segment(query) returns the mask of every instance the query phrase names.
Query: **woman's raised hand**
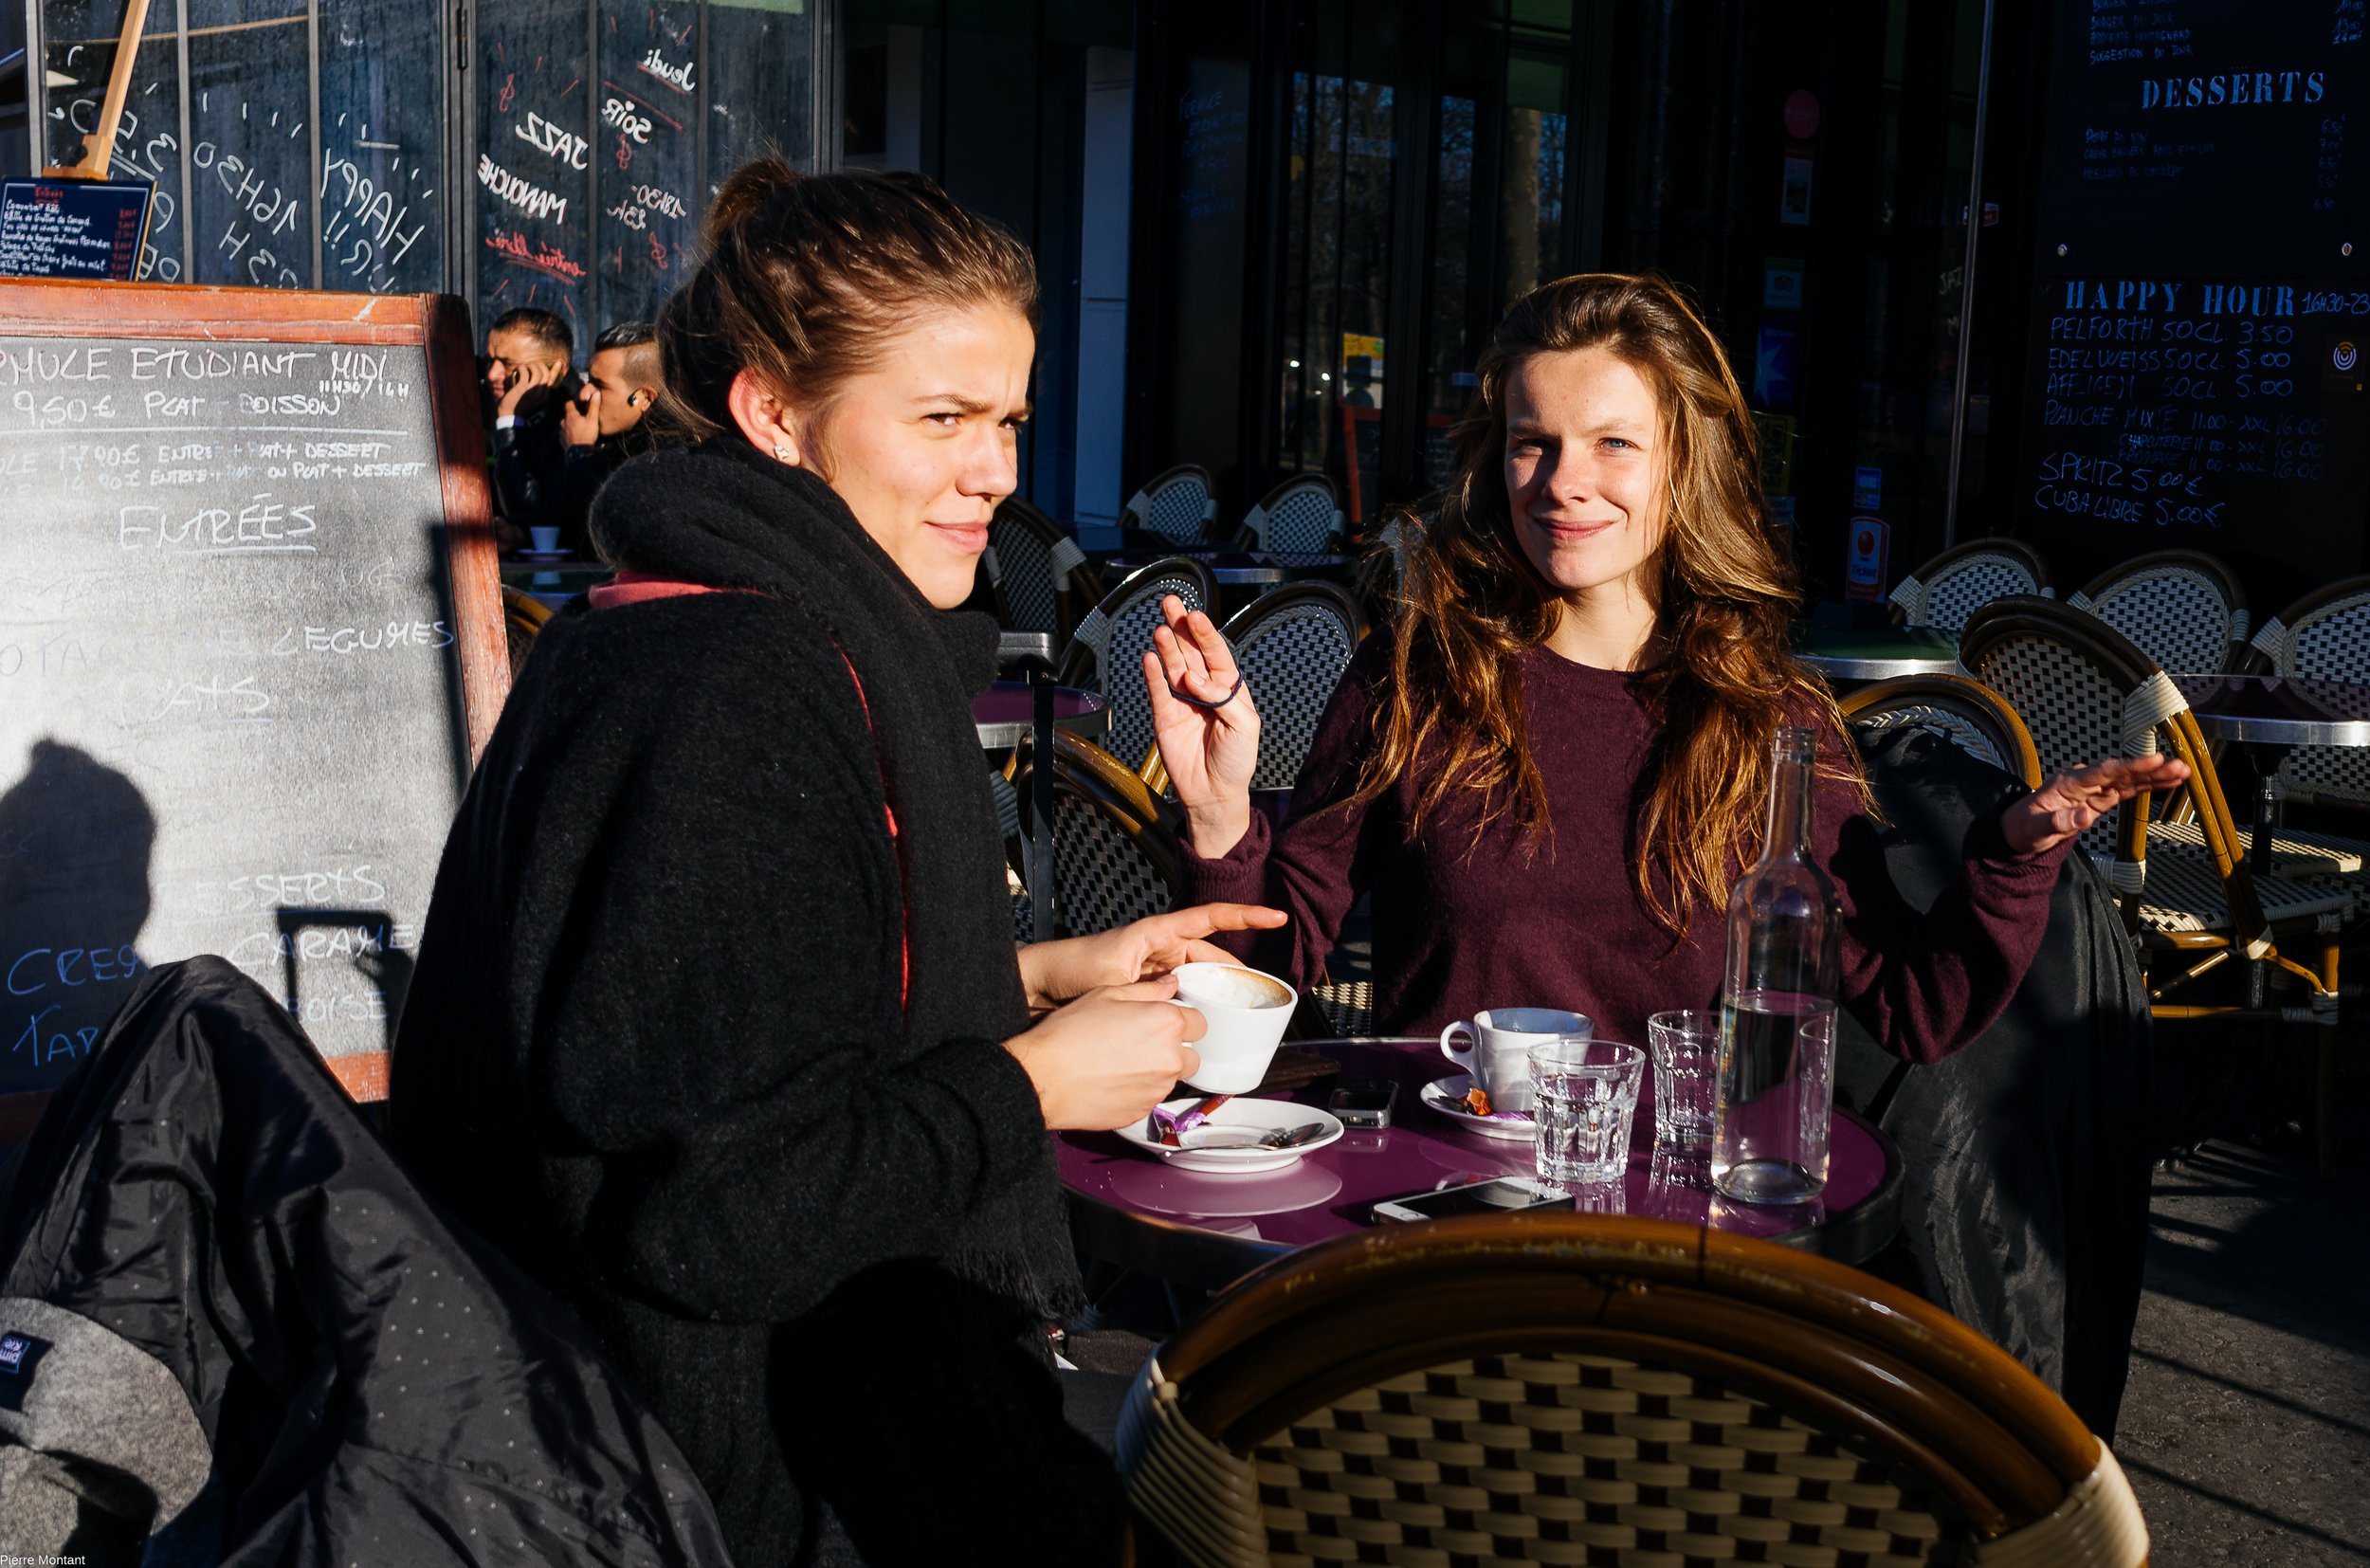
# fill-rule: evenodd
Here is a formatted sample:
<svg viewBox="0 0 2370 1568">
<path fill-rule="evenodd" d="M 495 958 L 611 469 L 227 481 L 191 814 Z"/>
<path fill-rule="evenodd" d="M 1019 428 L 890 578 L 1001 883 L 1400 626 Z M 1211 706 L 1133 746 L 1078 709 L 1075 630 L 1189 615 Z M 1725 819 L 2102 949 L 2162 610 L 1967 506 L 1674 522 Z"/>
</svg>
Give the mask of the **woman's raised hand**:
<svg viewBox="0 0 2370 1568">
<path fill-rule="evenodd" d="M 2079 832 L 2136 794 L 2176 788 L 2190 775 L 2187 763 L 2154 753 L 2135 758 L 2109 758 L 2058 775 L 2038 790 L 2011 805 L 2001 822 L 2010 848 L 2019 854 L 2034 854 L 2048 850 Z"/>
<path fill-rule="evenodd" d="M 1205 612 L 1186 610 L 1178 596 L 1167 595 L 1161 606 L 1166 624 L 1154 631 L 1154 647 L 1142 659 L 1157 742 L 1188 825 L 1194 851 L 1208 859 L 1226 854 L 1240 839 L 1249 824 L 1249 784 L 1257 766 L 1260 722 L 1249 690 L 1240 685 L 1240 672 L 1228 644 Z"/>
</svg>

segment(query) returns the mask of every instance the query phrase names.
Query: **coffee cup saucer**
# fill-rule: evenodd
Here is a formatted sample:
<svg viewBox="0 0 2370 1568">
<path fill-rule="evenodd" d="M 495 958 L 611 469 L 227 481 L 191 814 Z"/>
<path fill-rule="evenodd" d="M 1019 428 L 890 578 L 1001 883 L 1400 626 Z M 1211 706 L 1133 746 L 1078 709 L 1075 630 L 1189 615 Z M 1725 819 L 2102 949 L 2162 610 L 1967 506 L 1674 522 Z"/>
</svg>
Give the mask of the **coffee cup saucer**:
<svg viewBox="0 0 2370 1568">
<path fill-rule="evenodd" d="M 1173 1148 L 1148 1139 L 1140 1122 L 1117 1130 L 1117 1135 L 1140 1151 L 1178 1169 L 1218 1175 L 1247 1175 L 1279 1170 L 1298 1162 L 1303 1156 L 1329 1146 L 1343 1137 L 1344 1125 L 1324 1109 L 1285 1101 L 1236 1098 L 1220 1104 L 1187 1139 L 1188 1147 Z M 1287 1149 L 1246 1147 L 1192 1147 L 1198 1134 L 1215 1142 L 1231 1139 L 1251 1139 L 1313 1123 L 1323 1123 L 1323 1131 L 1305 1143 Z M 1169 1102 L 1162 1108 L 1178 1114 L 1198 1105 L 1207 1097 L 1196 1093 Z"/>
<path fill-rule="evenodd" d="M 1532 1141 L 1535 1122 L 1527 1113 L 1499 1112 L 1487 1117 L 1478 1116 L 1468 1107 L 1467 1097 L 1472 1085 L 1469 1074 L 1455 1073 L 1424 1085 L 1418 1095 L 1423 1105 L 1486 1137 L 1509 1141 Z"/>
</svg>

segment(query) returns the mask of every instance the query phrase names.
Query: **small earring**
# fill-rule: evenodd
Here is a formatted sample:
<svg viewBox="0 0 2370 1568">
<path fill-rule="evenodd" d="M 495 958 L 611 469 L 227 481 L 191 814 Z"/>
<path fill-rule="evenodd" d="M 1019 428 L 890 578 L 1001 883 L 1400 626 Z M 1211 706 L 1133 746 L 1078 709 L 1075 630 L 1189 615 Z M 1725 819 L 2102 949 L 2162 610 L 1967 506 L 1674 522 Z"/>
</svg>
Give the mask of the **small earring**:
<svg viewBox="0 0 2370 1568">
<path fill-rule="evenodd" d="M 791 448 L 785 444 L 777 443 L 774 448 L 773 455 L 779 461 L 787 464 L 793 461 L 793 454 Z"/>
</svg>

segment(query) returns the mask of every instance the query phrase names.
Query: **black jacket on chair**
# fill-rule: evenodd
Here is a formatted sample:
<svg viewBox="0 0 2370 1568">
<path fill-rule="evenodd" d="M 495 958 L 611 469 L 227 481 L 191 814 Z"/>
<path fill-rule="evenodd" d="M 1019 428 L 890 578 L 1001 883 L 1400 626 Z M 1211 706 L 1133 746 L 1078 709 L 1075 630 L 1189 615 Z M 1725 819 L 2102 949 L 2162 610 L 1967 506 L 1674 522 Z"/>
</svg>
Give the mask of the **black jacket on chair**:
<svg viewBox="0 0 2370 1568">
<path fill-rule="evenodd" d="M 153 1527 L 179 1560 L 230 1565 L 583 1563 L 645 1568 L 728 1562 L 719 1525 L 685 1460 L 560 1306 L 426 1201 L 356 1112 L 281 1005 L 221 958 L 163 966 L 142 977 L 94 1053 L 59 1090 L 20 1158 L 0 1212 L 0 1552 L 130 1562 Z"/>
<path fill-rule="evenodd" d="M 1902 1233 L 1896 1247 L 1869 1265 L 1989 1336 L 2063 1396 L 2096 1434 L 2111 1440 L 2125 1380 L 2127 1354 L 2141 1294 L 2151 1170 L 2151 1016 L 2134 952 L 2104 883 L 2077 854 L 2052 892 L 2047 939 L 1998 1023 L 1945 1062 L 1912 1068 L 1881 1051 L 1846 1014 L 1841 1025 L 1835 1080 L 1838 1102 L 1873 1113 L 1899 1146 L 1905 1166 Z M 1862 757 L 1887 829 L 1879 851 L 1902 894 L 1923 909 L 1958 875 L 1960 842 L 1970 822 L 2021 786 L 1930 732 L 1907 726 L 1860 736 Z"/>
<path fill-rule="evenodd" d="M 997 635 L 987 617 L 935 611 L 826 484 L 733 438 L 630 461 L 600 491 L 592 525 L 605 558 L 629 573 L 714 591 L 563 611 L 541 630 L 464 801 L 442 864 L 392 1060 L 392 1137 L 426 1188 L 582 1313 L 685 1448 L 742 1562 L 951 1563 L 994 1548 L 1033 1564 L 1108 1560 L 1117 1485 L 1104 1456 L 1064 1425 L 1042 1329 L 1080 1295 L 1048 1138 L 1030 1079 L 1000 1042 L 1028 1028 L 995 821 L 968 702 L 993 677 Z"/>
</svg>

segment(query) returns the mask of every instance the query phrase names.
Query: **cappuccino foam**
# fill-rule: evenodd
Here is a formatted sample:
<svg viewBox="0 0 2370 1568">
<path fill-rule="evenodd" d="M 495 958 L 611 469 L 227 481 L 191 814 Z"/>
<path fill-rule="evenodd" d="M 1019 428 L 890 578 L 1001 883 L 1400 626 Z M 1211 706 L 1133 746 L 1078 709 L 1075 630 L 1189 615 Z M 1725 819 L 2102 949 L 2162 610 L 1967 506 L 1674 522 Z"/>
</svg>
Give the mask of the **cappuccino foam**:
<svg viewBox="0 0 2370 1568">
<path fill-rule="evenodd" d="M 1195 966 L 1191 974 L 1180 975 L 1179 997 L 1190 1003 L 1256 1010 L 1285 1006 L 1291 999 L 1291 991 L 1278 980 L 1254 971 L 1214 966 Z"/>
</svg>

